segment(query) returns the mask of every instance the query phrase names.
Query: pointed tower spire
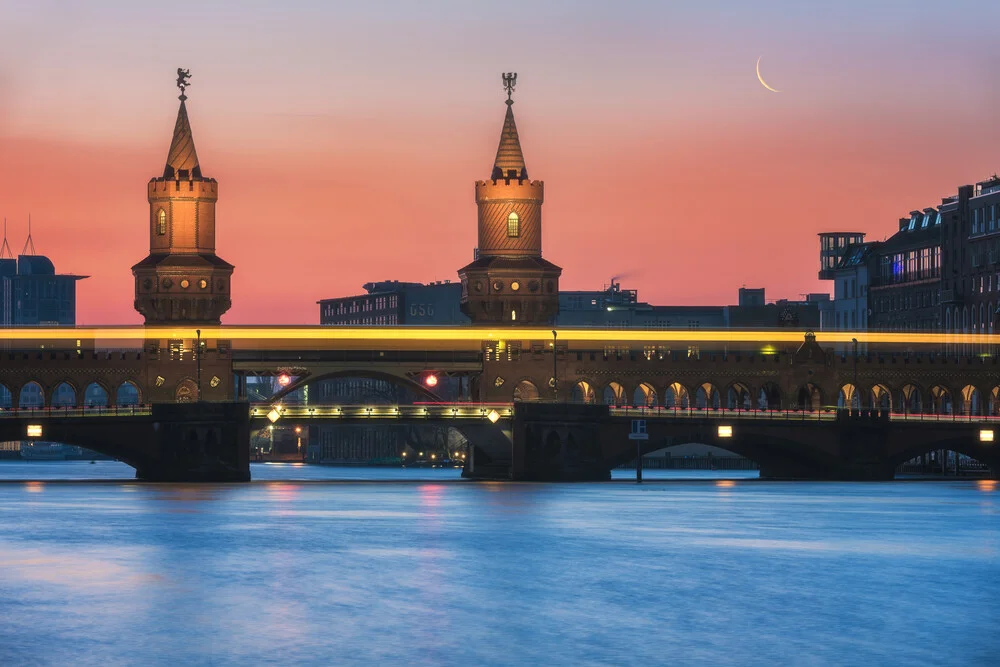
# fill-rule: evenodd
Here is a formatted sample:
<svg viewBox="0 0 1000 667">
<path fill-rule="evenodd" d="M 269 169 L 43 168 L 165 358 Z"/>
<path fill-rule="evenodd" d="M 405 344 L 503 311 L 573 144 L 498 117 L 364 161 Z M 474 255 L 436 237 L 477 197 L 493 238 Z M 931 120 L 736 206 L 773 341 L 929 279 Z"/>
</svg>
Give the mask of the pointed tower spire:
<svg viewBox="0 0 1000 667">
<path fill-rule="evenodd" d="M 513 102 L 512 94 L 516 85 L 517 73 L 506 73 L 501 75 L 508 97 L 506 101 L 507 109 L 500 140 L 491 177 L 494 181 L 501 178 L 510 178 L 527 179 L 528 176 L 512 109 Z"/>
<path fill-rule="evenodd" d="M 10 248 L 7 237 L 7 221 L 4 217 L 4 228 L 2 245 L 0 245 L 0 259 L 14 259 L 11 248 Z"/>
<path fill-rule="evenodd" d="M 29 212 L 28 219 L 28 235 L 23 248 L 20 254 L 23 255 L 37 255 L 33 242 L 31 226 L 31 216 Z M 5 234 L 6 232 L 6 221 L 5 223 Z"/>
<path fill-rule="evenodd" d="M 185 90 L 189 85 L 190 71 L 178 68 L 177 86 L 181 91 L 179 108 L 172 139 L 164 172 L 164 179 L 201 179 L 202 176 L 185 103 L 187 98 Z"/>
</svg>

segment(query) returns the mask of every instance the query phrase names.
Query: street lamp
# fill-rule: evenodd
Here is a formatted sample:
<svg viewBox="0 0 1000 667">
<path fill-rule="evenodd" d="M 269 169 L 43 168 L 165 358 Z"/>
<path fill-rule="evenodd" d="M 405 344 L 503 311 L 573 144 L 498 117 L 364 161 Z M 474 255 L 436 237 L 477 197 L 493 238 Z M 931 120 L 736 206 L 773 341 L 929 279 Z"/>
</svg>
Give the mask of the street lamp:
<svg viewBox="0 0 1000 667">
<path fill-rule="evenodd" d="M 857 397 L 858 408 L 860 409 L 861 405 L 861 398 L 859 392 L 857 381 L 857 372 L 858 350 L 858 342 L 857 338 L 852 338 L 854 359 L 853 360 L 853 395 Z"/>
<path fill-rule="evenodd" d="M 197 340 L 196 357 L 197 365 L 196 369 L 197 387 L 197 400 L 199 401 L 203 400 L 202 395 L 201 363 L 202 351 L 201 331 L 197 328 L 196 333 Z"/>
<path fill-rule="evenodd" d="M 557 332 L 554 328 L 552 331 L 553 339 L 553 375 L 550 384 L 552 388 L 554 399 L 558 400 L 557 361 Z"/>
</svg>

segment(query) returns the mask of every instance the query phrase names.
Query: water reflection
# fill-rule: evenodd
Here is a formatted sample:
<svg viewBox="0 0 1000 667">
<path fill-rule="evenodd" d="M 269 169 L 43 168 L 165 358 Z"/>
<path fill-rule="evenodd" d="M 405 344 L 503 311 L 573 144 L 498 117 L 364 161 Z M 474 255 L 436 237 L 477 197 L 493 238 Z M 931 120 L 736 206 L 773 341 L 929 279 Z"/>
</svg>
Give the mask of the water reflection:
<svg viewBox="0 0 1000 667">
<path fill-rule="evenodd" d="M 997 647 L 995 624 L 1000 608 L 993 583 L 1000 580 L 1000 497 L 995 481 L 910 482 L 898 484 L 783 484 L 719 479 L 646 484 L 465 484 L 451 471 L 392 472 L 383 483 L 363 483 L 347 475 L 330 484 L 310 477 L 310 469 L 268 466 L 273 481 L 227 485 L 147 485 L 128 482 L 0 484 L 0 664 L 415 664 L 506 665 L 657 664 L 848 665 L 992 664 Z"/>
</svg>

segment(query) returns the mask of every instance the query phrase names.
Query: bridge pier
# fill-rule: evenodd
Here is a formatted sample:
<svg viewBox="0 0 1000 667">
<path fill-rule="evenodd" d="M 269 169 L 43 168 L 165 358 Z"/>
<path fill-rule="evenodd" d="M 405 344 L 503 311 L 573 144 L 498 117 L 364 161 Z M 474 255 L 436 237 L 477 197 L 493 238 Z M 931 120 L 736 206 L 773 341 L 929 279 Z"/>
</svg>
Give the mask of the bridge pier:
<svg viewBox="0 0 1000 667">
<path fill-rule="evenodd" d="M 153 404 L 151 427 L 158 455 L 136 465 L 136 477 L 145 481 L 166 482 L 242 482 L 250 480 L 249 461 L 250 427 L 248 404 L 244 402 L 229 402 L 221 403 L 194 402 L 170 404 Z"/>
</svg>

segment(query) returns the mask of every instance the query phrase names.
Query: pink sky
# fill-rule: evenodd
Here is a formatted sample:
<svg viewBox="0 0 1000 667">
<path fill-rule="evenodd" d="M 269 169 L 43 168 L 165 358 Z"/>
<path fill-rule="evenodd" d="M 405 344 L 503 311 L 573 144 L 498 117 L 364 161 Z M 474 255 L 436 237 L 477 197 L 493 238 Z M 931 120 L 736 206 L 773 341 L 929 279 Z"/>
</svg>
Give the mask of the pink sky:
<svg viewBox="0 0 1000 667">
<path fill-rule="evenodd" d="M 510 3 L 505 10 L 457 2 L 344 4 L 294 1 L 280 10 L 265 2 L 176 3 L 170 13 L 113 1 L 82 10 L 74 3 L 7 0 L 0 32 L 0 213 L 9 219 L 11 246 L 20 250 L 31 211 L 37 250 L 52 257 L 59 271 L 92 276 L 79 284 L 78 323 L 133 323 L 131 265 L 147 254 L 145 183 L 162 172 L 177 104 L 172 75 L 177 66 L 191 67 L 190 114 L 203 171 L 220 182 L 218 253 L 236 266 L 229 323 L 316 323 L 320 298 L 356 293 L 367 280 L 457 280 L 455 270 L 470 260 L 477 236 L 473 182 L 489 175 L 504 113 L 500 71 L 519 71 L 515 110 L 529 173 L 545 182 L 544 256 L 563 267 L 563 289 L 599 289 L 614 274 L 652 303 L 721 304 L 734 302 L 740 285 L 765 287 L 771 299 L 829 289 L 816 279 L 819 231 L 849 228 L 879 239 L 893 231 L 899 218 L 998 170 L 996 55 L 988 49 L 1000 10 L 969 3 L 843 3 L 815 11 L 790 2 L 718 3 L 712 10 L 685 3 Z M 758 55 L 767 81 L 784 92 L 771 94 L 758 83 L 753 67 Z"/>
</svg>

